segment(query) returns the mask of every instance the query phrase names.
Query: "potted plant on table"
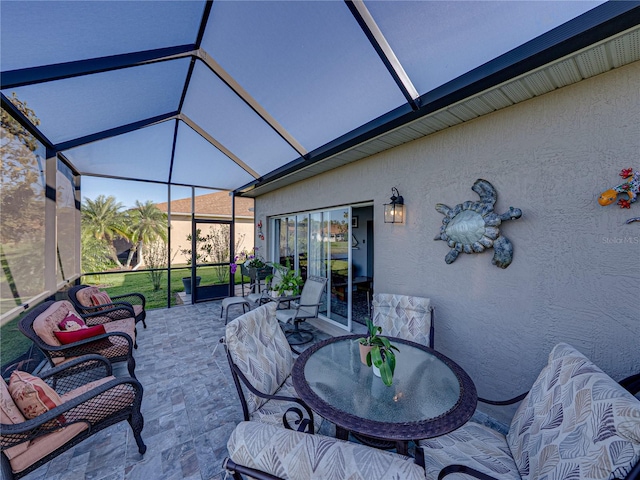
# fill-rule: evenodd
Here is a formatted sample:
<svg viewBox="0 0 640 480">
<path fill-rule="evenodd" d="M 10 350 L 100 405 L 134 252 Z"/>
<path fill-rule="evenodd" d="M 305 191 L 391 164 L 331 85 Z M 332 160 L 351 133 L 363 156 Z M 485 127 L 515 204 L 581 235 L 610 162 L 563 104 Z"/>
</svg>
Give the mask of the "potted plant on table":
<svg viewBox="0 0 640 480">
<path fill-rule="evenodd" d="M 360 338 L 359 342 L 361 361 L 369 366 L 373 367 L 374 374 L 380 377 L 386 386 L 391 386 L 396 363 L 394 350 L 398 351 L 400 350 L 389 342 L 388 338 L 378 335 L 383 332 L 381 327 L 375 326 L 371 320 L 367 318 L 366 323 L 368 331 L 368 336 Z"/>
</svg>

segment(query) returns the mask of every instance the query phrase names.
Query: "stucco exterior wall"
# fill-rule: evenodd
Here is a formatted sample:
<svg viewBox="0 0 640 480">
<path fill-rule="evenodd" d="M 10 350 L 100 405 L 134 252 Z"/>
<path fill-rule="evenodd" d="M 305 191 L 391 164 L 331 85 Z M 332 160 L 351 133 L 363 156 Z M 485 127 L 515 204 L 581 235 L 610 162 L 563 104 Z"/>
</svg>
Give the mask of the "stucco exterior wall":
<svg viewBox="0 0 640 480">
<path fill-rule="evenodd" d="M 620 183 L 621 168 L 640 168 L 640 62 L 635 63 L 432 135 L 259 197 L 256 201 L 256 222 L 271 215 L 374 200 L 375 291 L 431 297 L 435 309 L 435 348 L 457 361 L 475 380 L 480 397 L 505 399 L 529 389 L 554 345 L 562 340 L 575 346 L 616 380 L 640 370 L 640 223 L 624 224 L 629 217 L 640 216 L 640 201 L 629 210 L 613 205 L 601 207 L 596 200 L 600 192 Z M 493 250 L 473 255 L 462 254 L 449 266 L 443 260 L 449 249 L 444 242 L 433 240 L 444 217 L 433 208 L 437 202 L 453 205 L 478 198 L 470 188 L 478 177 L 490 181 L 498 190 L 496 212 L 502 213 L 510 206 L 522 208 L 523 218 L 503 224 L 500 231 L 514 243 L 514 261 L 505 271 L 492 265 Z M 394 185 L 404 197 L 407 211 L 404 225 L 383 224 L 383 203 L 387 203 Z M 498 414 L 481 406 L 502 421 L 508 421 L 512 411 L 501 409 Z M 264 242 L 256 241 L 266 251 Z"/>
</svg>

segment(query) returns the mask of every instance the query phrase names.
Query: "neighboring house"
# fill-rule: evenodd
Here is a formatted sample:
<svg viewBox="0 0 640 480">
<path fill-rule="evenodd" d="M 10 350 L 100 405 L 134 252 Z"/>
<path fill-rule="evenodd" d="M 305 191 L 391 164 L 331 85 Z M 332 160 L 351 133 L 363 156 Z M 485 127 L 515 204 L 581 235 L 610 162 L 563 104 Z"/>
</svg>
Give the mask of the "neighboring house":
<svg viewBox="0 0 640 480">
<path fill-rule="evenodd" d="M 170 206 L 170 235 L 173 264 L 187 263 L 187 256 L 181 253 L 182 250 L 192 248 L 187 238 L 192 233 L 192 202 L 190 197 L 171 201 Z M 231 198 L 228 192 L 217 192 L 209 194 L 200 195 L 195 197 L 195 211 L 197 220 L 232 221 L 232 211 Z M 254 215 L 253 211 L 254 203 L 253 199 L 237 197 L 235 208 L 235 233 L 236 243 L 240 250 L 254 248 Z M 168 214 L 168 202 L 155 204 L 162 211 Z M 197 228 L 201 228 L 204 232 L 208 229 L 206 224 L 199 224 Z"/>
</svg>

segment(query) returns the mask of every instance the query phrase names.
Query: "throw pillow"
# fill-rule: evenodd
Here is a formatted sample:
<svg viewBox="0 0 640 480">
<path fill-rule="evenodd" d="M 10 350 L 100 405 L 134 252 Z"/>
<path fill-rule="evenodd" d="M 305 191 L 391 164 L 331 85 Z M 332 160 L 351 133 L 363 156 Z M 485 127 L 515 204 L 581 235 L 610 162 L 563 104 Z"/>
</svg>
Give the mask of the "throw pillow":
<svg viewBox="0 0 640 480">
<path fill-rule="evenodd" d="M 85 322 L 77 315 L 73 312 L 69 312 L 65 318 L 58 324 L 59 328 L 64 331 L 71 331 L 78 330 L 86 326 Z"/>
<path fill-rule="evenodd" d="M 94 307 L 112 303 L 111 299 L 107 293 L 103 291 L 93 293 L 90 297 Z M 112 307 L 104 307 L 99 310 L 103 310 Z"/>
<path fill-rule="evenodd" d="M 9 382 L 9 392 L 15 403 L 27 419 L 32 419 L 62 404 L 63 403 L 59 395 L 48 385 L 42 379 L 21 371 L 17 370 L 12 373 Z M 64 416 L 59 416 L 58 423 L 64 423 Z"/>
<path fill-rule="evenodd" d="M 86 326 L 77 330 L 65 331 L 55 331 L 54 334 L 63 345 L 73 343 L 89 338 L 102 334 L 106 333 L 105 326 L 101 324 L 96 326 L 88 327 Z"/>
</svg>

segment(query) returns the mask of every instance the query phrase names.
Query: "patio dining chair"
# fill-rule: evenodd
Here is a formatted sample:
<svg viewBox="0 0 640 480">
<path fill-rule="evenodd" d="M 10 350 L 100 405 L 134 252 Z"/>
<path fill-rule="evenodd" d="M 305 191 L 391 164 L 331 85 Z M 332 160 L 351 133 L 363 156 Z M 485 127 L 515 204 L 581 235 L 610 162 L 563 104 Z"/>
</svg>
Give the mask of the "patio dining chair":
<svg viewBox="0 0 640 480">
<path fill-rule="evenodd" d="M 429 298 L 383 293 L 374 293 L 372 307 L 372 321 L 374 325 L 382 327 L 384 335 L 396 337 L 422 344 L 431 348 L 434 346 L 434 310 Z"/>
<path fill-rule="evenodd" d="M 47 371 L 39 376 L 17 371 L 13 373 L 8 385 L 4 380 L 0 380 L 0 414 L 1 418 L 0 439 L 0 467 L 3 479 L 19 479 L 103 429 L 125 420 L 129 423 L 140 454 L 145 454 L 146 447 L 141 437 L 144 421 L 140 410 L 143 392 L 142 385 L 135 379 L 128 377 L 114 378 L 109 360 L 97 355 L 87 355 Z"/>
<path fill-rule="evenodd" d="M 291 374 L 293 363 L 293 353 L 275 316 L 276 303 L 268 303 L 242 315 L 226 325 L 225 337 L 220 340 L 224 345 L 231 372 L 242 407 L 244 419 L 277 425 L 311 432 L 315 432 L 321 423 L 321 418 L 315 416 L 309 407 L 298 397 L 292 383 Z"/>
<path fill-rule="evenodd" d="M 298 345 L 310 342 L 314 337 L 313 332 L 306 330 L 300 330 L 299 324 L 311 318 L 317 318 L 322 300 L 322 295 L 325 289 L 327 282 L 326 278 L 315 276 L 309 276 L 302 289 L 300 297 L 298 301 L 292 301 L 292 308 L 284 309 L 280 309 L 276 311 L 276 316 L 279 321 L 283 323 L 293 323 L 293 328 L 285 331 L 286 338 L 291 345 Z"/>
<path fill-rule="evenodd" d="M 279 284 L 282 280 L 283 272 L 280 268 L 272 268 L 271 279 L 267 281 L 264 288 L 249 294 L 246 297 L 249 301 L 258 305 L 259 306 L 265 303 L 272 301 L 274 299 L 270 296 L 270 292 L 274 289 L 272 287 Z"/>
<path fill-rule="evenodd" d="M 140 293 L 129 293 L 115 296 L 111 296 L 97 287 L 86 285 L 74 285 L 68 292 L 68 296 L 77 311 L 82 314 L 88 314 L 106 310 L 116 307 L 123 304 L 132 308 L 134 312 L 135 323 L 142 322 L 145 329 L 146 327 L 146 298 Z"/>
<path fill-rule="evenodd" d="M 98 354 L 108 358 L 111 363 L 126 362 L 129 374 L 135 379 L 135 361 L 133 357 L 136 336 L 135 323 L 131 308 L 122 305 L 110 311 L 112 317 L 116 317 L 116 313 L 120 315 L 120 319 L 112 319 L 104 316 L 104 312 L 99 312 L 86 315 L 80 315 L 88 327 L 95 327 L 102 326 L 97 334 L 89 336 L 77 334 L 73 330 L 63 335 L 60 325 L 70 314 L 78 315 L 69 301 L 48 301 L 35 307 L 19 321 L 18 328 L 26 336 L 42 351 L 52 367 L 59 365 L 76 357 L 88 354 Z"/>
</svg>

